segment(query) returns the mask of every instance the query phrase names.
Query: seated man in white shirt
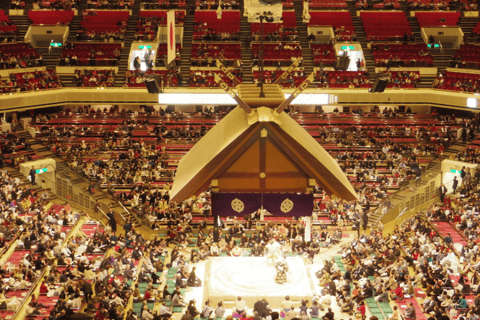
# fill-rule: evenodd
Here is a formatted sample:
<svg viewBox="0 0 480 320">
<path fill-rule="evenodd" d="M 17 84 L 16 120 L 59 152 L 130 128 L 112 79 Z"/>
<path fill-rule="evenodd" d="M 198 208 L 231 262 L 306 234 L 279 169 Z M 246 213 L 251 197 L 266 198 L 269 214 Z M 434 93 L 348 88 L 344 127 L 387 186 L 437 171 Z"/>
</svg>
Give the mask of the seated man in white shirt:
<svg viewBox="0 0 480 320">
<path fill-rule="evenodd" d="M 242 313 L 247 311 L 247 309 L 246 302 L 239 296 L 237 299 L 237 301 L 235 303 L 234 311 L 239 314 L 244 314 Z"/>
</svg>

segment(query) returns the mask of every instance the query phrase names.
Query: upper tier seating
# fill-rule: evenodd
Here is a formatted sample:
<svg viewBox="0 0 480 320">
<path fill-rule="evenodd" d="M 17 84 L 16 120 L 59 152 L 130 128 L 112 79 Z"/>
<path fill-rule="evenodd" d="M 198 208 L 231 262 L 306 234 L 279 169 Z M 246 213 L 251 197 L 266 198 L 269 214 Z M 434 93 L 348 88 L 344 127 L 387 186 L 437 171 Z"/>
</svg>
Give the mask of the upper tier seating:
<svg viewBox="0 0 480 320">
<path fill-rule="evenodd" d="M 74 16 L 74 11 L 70 10 L 56 11 L 33 10 L 29 10 L 28 14 L 29 18 L 32 22 L 32 24 L 37 25 L 41 24 L 48 25 L 55 25 L 58 23 L 65 24 L 69 24 L 73 20 Z"/>
<path fill-rule="evenodd" d="M 195 7 L 196 11 L 203 10 L 214 10 L 218 9 L 219 4 L 219 0 L 210 0 L 206 1 L 196 0 L 195 3 Z M 224 12 L 228 10 L 237 10 L 241 9 L 240 3 L 238 1 L 228 0 L 224 1 L 222 0 L 222 8 Z"/>
<path fill-rule="evenodd" d="M 465 92 L 480 93 L 480 74 L 454 72 L 444 71 L 441 77 L 437 77 L 434 81 L 432 87 L 439 89 L 457 91 Z"/>
<path fill-rule="evenodd" d="M 474 68 L 478 68 L 480 64 L 480 46 L 469 44 L 463 44 L 457 51 L 453 57 L 450 61 L 450 66 L 453 67 Z"/>
<path fill-rule="evenodd" d="M 294 4 L 293 6 L 293 0 L 282 0 L 282 4 L 283 8 L 293 8 Z"/>
<path fill-rule="evenodd" d="M 88 9 L 130 9 L 133 5 L 135 1 L 136 0 L 126 0 L 122 1 L 112 0 L 88 0 L 87 5 Z"/>
<path fill-rule="evenodd" d="M 371 84 L 368 76 L 365 76 L 365 72 L 361 71 L 354 72 L 348 71 L 321 71 L 317 72 L 318 88 L 351 88 L 349 89 L 357 88 L 370 88 Z"/>
<path fill-rule="evenodd" d="M 213 44 L 197 43 L 192 43 L 192 64 L 199 66 L 212 66 L 216 65 L 216 59 L 225 60 L 241 60 L 241 43 L 217 43 Z M 229 65 L 233 64 L 233 61 L 228 61 Z"/>
<path fill-rule="evenodd" d="M 314 65 L 318 65 L 321 63 L 326 66 L 329 66 L 335 63 L 336 58 L 335 55 L 335 50 L 332 44 L 311 44 L 312 54 L 314 62 Z"/>
<path fill-rule="evenodd" d="M 312 0 L 310 1 L 309 2 L 309 7 L 312 8 L 338 8 L 345 9 L 347 8 L 347 4 L 346 0 Z"/>
<path fill-rule="evenodd" d="M 283 81 L 282 86 L 287 87 L 293 88 L 297 87 L 305 80 L 307 76 L 305 73 L 303 68 L 299 68 L 289 74 L 288 78 Z M 274 83 L 284 72 L 284 70 L 264 70 L 264 77 L 265 83 Z M 254 71 L 253 76 L 256 83 L 260 78 L 260 71 Z"/>
<path fill-rule="evenodd" d="M 214 75 L 217 74 L 219 75 L 221 79 L 231 87 L 234 87 L 235 85 L 232 80 L 227 77 L 223 71 L 217 70 L 204 70 L 206 69 L 200 70 L 201 69 L 196 70 L 190 69 L 189 80 L 189 87 L 218 87 L 218 85 L 214 79 Z M 228 69 L 241 83 L 242 81 L 242 75 L 241 70 L 237 69 Z"/>
<path fill-rule="evenodd" d="M 34 10 L 44 9 L 63 10 L 72 10 L 72 8 L 79 8 L 78 3 L 79 5 L 80 0 L 63 1 L 61 0 L 34 0 L 32 5 Z M 25 0 L 21 2 L 25 3 Z M 23 7 L 25 6 L 24 4 Z"/>
<path fill-rule="evenodd" d="M 441 0 L 407 0 L 408 4 L 408 8 L 410 11 L 427 10 L 445 10 L 448 8 L 448 4 L 445 1 Z"/>
<path fill-rule="evenodd" d="M 168 53 L 167 43 L 160 43 L 157 50 L 156 62 L 156 66 L 159 67 L 165 66 L 164 57 L 167 57 Z M 182 48 L 181 44 L 177 43 L 176 44 L 176 56 L 175 61 L 176 59 L 177 63 L 180 61 L 181 55 L 181 48 Z"/>
<path fill-rule="evenodd" d="M 175 87 L 179 86 L 181 78 L 181 74 L 175 70 L 149 70 L 145 72 L 127 71 L 126 74 L 126 78 L 124 88 L 146 88 L 144 81 L 145 81 L 145 75 L 152 74 L 158 75 L 161 78 L 157 81 L 161 88 L 166 87 Z"/>
<path fill-rule="evenodd" d="M 64 87 L 60 79 L 56 74 L 55 70 L 47 70 L 45 71 L 41 71 L 10 73 L 10 80 L 0 80 L 1 85 L 0 86 L 0 93 L 4 93 L 21 92 L 43 90 L 54 89 Z"/>
<path fill-rule="evenodd" d="M 367 38 L 367 40 L 377 41 L 382 40 L 382 41 L 403 38 L 405 33 L 409 36 L 412 34 L 411 28 L 408 22 L 404 12 L 368 12 L 362 11 L 360 14 L 364 27 Z"/>
<path fill-rule="evenodd" d="M 8 16 L 9 15 L 5 15 L 3 10 L 0 10 L 0 42 L 10 42 L 15 40 L 16 38 L 17 28 L 10 20 Z"/>
<path fill-rule="evenodd" d="M 84 66 L 91 65 L 117 65 L 120 56 L 121 44 L 97 43 L 75 43 L 73 44 L 67 43 L 66 47 L 64 48 L 62 53 L 62 57 L 68 57 L 72 60 L 72 57 L 77 56 L 77 62 L 76 64 L 71 60 L 71 65 L 80 65 Z"/>
<path fill-rule="evenodd" d="M 140 11 L 139 20 L 137 23 L 137 27 L 135 37 L 136 40 L 145 40 L 152 41 L 156 38 L 157 34 L 158 26 L 162 25 L 166 25 L 167 21 L 167 11 L 149 10 Z M 176 25 L 183 26 L 185 17 L 185 10 L 177 10 L 175 13 L 175 21 Z"/>
<path fill-rule="evenodd" d="M 401 66 L 433 66 L 434 61 L 426 45 L 424 44 L 374 44 L 372 47 L 372 52 L 376 66 L 386 66 L 389 59 Z M 384 49 L 388 48 L 388 50 Z"/>
<path fill-rule="evenodd" d="M 335 33 L 336 35 L 340 35 L 342 40 L 350 40 L 351 36 L 355 31 L 351 17 L 350 12 L 346 11 L 324 11 L 326 12 L 318 11 L 310 11 L 311 18 L 308 26 L 330 26 L 334 27 Z"/>
<path fill-rule="evenodd" d="M 441 25 L 453 26 L 457 25 L 460 18 L 460 12 L 416 12 L 415 16 L 416 16 L 418 22 L 420 27 L 435 26 L 443 26 Z"/>
<path fill-rule="evenodd" d="M 217 19 L 217 11 L 208 10 L 210 11 L 195 11 L 194 20 L 194 25 L 193 40 L 214 40 L 219 41 L 238 40 L 238 35 L 240 32 L 240 11 L 223 11 L 221 19 Z"/>
<path fill-rule="evenodd" d="M 265 65 L 278 65 L 279 63 L 282 65 L 288 65 L 292 63 L 292 57 L 301 58 L 302 56 L 301 48 L 299 43 L 290 43 L 270 43 L 264 44 L 264 61 Z M 258 58 L 260 53 L 260 44 L 254 43 L 251 48 L 252 48 L 252 52 L 254 63 L 256 59 L 258 62 Z"/>
<path fill-rule="evenodd" d="M 126 25 L 129 18 L 129 11 L 85 11 L 83 17 L 81 24 L 82 28 L 86 31 L 87 37 L 91 36 L 98 33 L 113 33 L 119 35 L 124 34 L 126 29 Z"/>
<path fill-rule="evenodd" d="M 43 65 L 43 60 L 36 50 L 37 49 L 32 48 L 30 44 L 22 43 L 17 43 L 15 44 L 0 44 L 0 69 L 22 68 L 26 67 L 41 66 Z"/>
<path fill-rule="evenodd" d="M 399 9 L 401 6 L 398 0 L 383 0 L 383 2 L 373 4 L 373 9 L 381 9 L 390 10 Z M 360 0 L 356 2 L 356 7 L 357 9 L 366 10 L 372 8 L 372 5 L 366 0 Z"/>
<path fill-rule="evenodd" d="M 186 1 L 184 0 L 145 0 L 141 2 L 141 8 L 147 10 L 169 9 L 184 9 L 186 6 Z"/>
<path fill-rule="evenodd" d="M 268 38 L 266 39 L 274 41 L 285 40 L 289 38 L 293 41 L 292 36 L 297 37 L 298 33 L 295 12 L 293 11 L 283 11 L 282 18 L 283 16 L 283 23 L 264 23 L 264 30 L 263 34 L 272 36 L 276 35 L 275 37 L 270 39 Z M 261 23 L 251 23 L 250 26 L 252 35 L 256 35 L 260 35 L 261 27 Z M 255 38 L 254 36 L 254 41 L 260 41 L 259 37 Z"/>
<path fill-rule="evenodd" d="M 411 89 L 415 88 L 420 80 L 420 73 L 417 71 L 413 71 L 406 70 L 402 71 L 389 71 L 385 72 L 389 77 L 387 88 L 394 88 Z"/>
<path fill-rule="evenodd" d="M 71 81 L 78 86 L 89 87 L 113 87 L 115 83 L 115 73 L 113 69 L 109 70 L 95 70 L 97 69 L 91 70 L 86 69 L 84 70 L 76 69 L 74 75 L 74 79 Z"/>
</svg>

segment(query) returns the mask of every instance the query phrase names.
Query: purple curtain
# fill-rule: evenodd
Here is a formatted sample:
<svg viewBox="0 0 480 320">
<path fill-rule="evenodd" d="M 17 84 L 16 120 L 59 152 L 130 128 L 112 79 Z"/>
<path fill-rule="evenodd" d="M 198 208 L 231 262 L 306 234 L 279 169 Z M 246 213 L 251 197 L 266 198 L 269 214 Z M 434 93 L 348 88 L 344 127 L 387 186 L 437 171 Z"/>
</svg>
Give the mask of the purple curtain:
<svg viewBox="0 0 480 320">
<path fill-rule="evenodd" d="M 297 217 L 306 216 L 311 216 L 313 211 L 313 194 L 292 194 L 265 193 L 263 196 L 263 207 L 274 216 L 293 216 Z"/>
<path fill-rule="evenodd" d="M 285 216 L 292 217 L 311 216 L 313 211 L 313 194 L 295 194 L 287 193 L 283 194 L 273 193 L 265 193 L 263 196 L 263 207 L 274 216 Z M 262 205 L 262 194 L 250 193 L 211 193 L 212 205 L 212 214 L 220 216 L 242 216 L 250 214 L 259 209 Z"/>
<path fill-rule="evenodd" d="M 225 217 L 226 216 L 242 216 L 246 215 L 251 214 L 257 210 L 261 207 L 261 193 L 211 193 L 212 205 L 212 214 Z"/>
</svg>

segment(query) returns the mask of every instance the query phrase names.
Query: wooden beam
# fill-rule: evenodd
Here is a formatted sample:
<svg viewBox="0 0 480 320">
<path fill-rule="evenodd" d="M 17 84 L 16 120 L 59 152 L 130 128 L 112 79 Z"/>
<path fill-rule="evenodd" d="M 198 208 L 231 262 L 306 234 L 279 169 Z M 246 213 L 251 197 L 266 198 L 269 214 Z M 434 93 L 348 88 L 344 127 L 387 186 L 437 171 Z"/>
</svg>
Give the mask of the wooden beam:
<svg viewBox="0 0 480 320">
<path fill-rule="evenodd" d="M 241 83 L 224 65 L 219 61 L 221 60 L 216 60 L 216 64 L 219 69 L 231 80 L 232 80 L 235 85 L 240 85 Z"/>
<path fill-rule="evenodd" d="M 229 94 L 239 105 L 248 115 L 252 112 L 252 109 L 241 99 L 238 96 L 232 89 L 232 88 L 227 85 L 217 74 L 214 75 L 215 80 L 219 86 Z"/>
<path fill-rule="evenodd" d="M 275 84 L 281 85 L 293 71 L 297 68 L 299 63 L 298 60 L 295 60 L 291 66 L 284 72 L 282 74 L 274 83 Z"/>
<path fill-rule="evenodd" d="M 287 107 L 292 103 L 294 99 L 306 89 L 314 79 L 314 72 L 312 72 L 298 88 L 292 93 L 290 97 L 283 102 L 278 108 L 277 106 L 276 112 L 279 114 Z"/>
</svg>

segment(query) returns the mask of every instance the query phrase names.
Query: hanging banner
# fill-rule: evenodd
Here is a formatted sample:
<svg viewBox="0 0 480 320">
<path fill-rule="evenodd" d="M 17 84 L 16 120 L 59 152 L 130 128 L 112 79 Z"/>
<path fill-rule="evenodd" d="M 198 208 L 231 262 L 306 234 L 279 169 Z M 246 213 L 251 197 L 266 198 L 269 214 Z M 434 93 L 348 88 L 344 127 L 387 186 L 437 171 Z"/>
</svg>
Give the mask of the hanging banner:
<svg viewBox="0 0 480 320">
<path fill-rule="evenodd" d="M 168 47 L 168 51 L 167 64 L 170 64 L 176 57 L 176 46 L 175 39 L 176 41 L 175 32 L 175 10 L 169 10 L 167 13 L 167 30 L 168 38 L 167 36 Z"/>
<path fill-rule="evenodd" d="M 297 217 L 306 216 L 311 216 L 313 211 L 313 194 L 291 194 L 287 193 L 283 194 L 269 193 L 265 193 L 263 196 L 263 206 L 268 212 L 274 216 L 286 216 L 290 217 L 293 216 Z"/>
<path fill-rule="evenodd" d="M 242 216 L 251 214 L 257 210 L 261 208 L 261 199 L 262 195 L 253 193 L 211 193 L 212 207 L 212 214 L 225 217 L 226 216 Z"/>
</svg>

